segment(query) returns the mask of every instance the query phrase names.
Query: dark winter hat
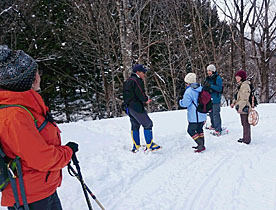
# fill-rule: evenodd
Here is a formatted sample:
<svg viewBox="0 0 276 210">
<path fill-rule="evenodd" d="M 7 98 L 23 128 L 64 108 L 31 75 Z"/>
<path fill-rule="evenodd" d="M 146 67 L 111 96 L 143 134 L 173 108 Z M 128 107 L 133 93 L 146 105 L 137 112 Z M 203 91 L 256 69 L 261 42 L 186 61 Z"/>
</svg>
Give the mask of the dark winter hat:
<svg viewBox="0 0 276 210">
<path fill-rule="evenodd" d="M 10 49 L 5 45 L 0 45 L 0 88 L 7 90 L 16 91 L 20 92 L 30 90 L 34 81 L 36 73 L 38 66 L 35 60 L 27 54 L 21 50 L 14 51 Z"/>
<path fill-rule="evenodd" d="M 246 78 L 247 76 L 245 71 L 241 70 L 240 70 L 236 72 L 235 76 L 238 76 L 242 78 L 242 80 L 246 80 Z"/>
<path fill-rule="evenodd" d="M 145 73 L 147 72 L 147 69 L 143 67 L 143 65 L 138 64 L 134 66 L 133 67 L 133 72 L 136 73 L 137 71 Z"/>
</svg>

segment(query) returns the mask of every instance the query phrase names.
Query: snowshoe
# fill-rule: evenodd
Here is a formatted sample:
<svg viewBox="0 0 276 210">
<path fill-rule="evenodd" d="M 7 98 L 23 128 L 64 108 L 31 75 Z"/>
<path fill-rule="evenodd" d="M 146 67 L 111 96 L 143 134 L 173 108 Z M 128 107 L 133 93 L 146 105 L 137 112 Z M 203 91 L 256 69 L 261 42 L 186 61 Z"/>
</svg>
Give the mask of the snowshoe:
<svg viewBox="0 0 276 210">
<path fill-rule="evenodd" d="M 132 148 L 131 152 L 135 153 L 139 152 L 140 148 L 144 148 L 147 146 L 143 145 L 137 145 L 140 147 L 135 148 L 134 146 L 133 149 Z"/>
<path fill-rule="evenodd" d="M 229 130 L 225 128 L 223 128 L 222 131 L 213 131 L 209 133 L 213 135 L 213 136 L 217 136 L 217 137 L 228 134 L 229 132 Z"/>
<path fill-rule="evenodd" d="M 156 151 L 162 148 L 162 147 L 154 143 L 152 143 L 150 147 L 151 148 L 147 148 L 143 151 Z"/>
<path fill-rule="evenodd" d="M 207 127 L 206 125 L 205 129 L 210 130 L 214 130 L 216 129 L 211 126 Z"/>
</svg>

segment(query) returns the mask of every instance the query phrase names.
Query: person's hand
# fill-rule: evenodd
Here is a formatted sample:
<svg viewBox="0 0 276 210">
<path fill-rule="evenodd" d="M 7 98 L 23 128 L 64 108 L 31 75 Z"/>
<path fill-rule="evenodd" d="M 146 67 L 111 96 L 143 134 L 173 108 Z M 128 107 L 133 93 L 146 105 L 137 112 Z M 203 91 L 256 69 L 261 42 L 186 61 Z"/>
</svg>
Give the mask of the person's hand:
<svg viewBox="0 0 276 210">
<path fill-rule="evenodd" d="M 148 104 L 152 102 L 152 101 L 153 100 L 149 99 L 144 103 Z"/>
<path fill-rule="evenodd" d="M 231 104 L 230 107 L 233 108 L 234 108 L 234 104 Z"/>
<path fill-rule="evenodd" d="M 242 112 L 243 111 L 239 109 L 237 112 L 241 114 Z"/>
<path fill-rule="evenodd" d="M 205 81 L 203 85 L 204 87 L 210 89 L 211 88 L 211 84 L 206 81 Z"/>
<path fill-rule="evenodd" d="M 78 151 L 78 144 L 74 142 L 69 142 L 64 146 L 67 146 L 71 148 L 74 154 L 75 153 Z"/>
</svg>

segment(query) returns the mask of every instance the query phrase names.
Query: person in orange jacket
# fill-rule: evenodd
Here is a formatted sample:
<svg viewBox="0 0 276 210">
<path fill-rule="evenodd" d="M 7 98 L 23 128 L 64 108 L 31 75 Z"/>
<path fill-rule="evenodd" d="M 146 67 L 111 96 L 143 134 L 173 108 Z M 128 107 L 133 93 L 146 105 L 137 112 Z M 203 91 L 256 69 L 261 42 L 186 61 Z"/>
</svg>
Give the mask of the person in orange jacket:
<svg viewBox="0 0 276 210">
<path fill-rule="evenodd" d="M 35 210 L 62 210 L 61 204 L 58 196 L 56 190 L 61 184 L 62 178 L 62 170 L 69 162 L 73 154 L 78 151 L 78 143 L 70 142 L 65 146 L 61 146 L 60 130 L 54 121 L 50 120 L 43 129 L 39 132 L 35 125 L 31 115 L 25 110 L 19 107 L 0 108 L 0 142 L 3 150 L 7 156 L 13 159 L 18 155 L 20 158 L 27 201 L 30 209 Z M 27 108 L 33 115 L 37 121 L 39 127 L 44 121 L 46 116 L 49 111 L 38 91 L 40 90 L 40 77 L 36 61 L 26 53 L 20 50 L 12 50 L 4 45 L 0 45 L 0 105 L 21 105 Z M 10 183 L 2 193 L 1 206 L 7 206 L 10 210 L 14 209 L 15 200 Z M 22 199 L 19 192 L 19 197 L 20 205 L 23 205 Z M 19 188 L 18 181 L 16 186 Z"/>
</svg>

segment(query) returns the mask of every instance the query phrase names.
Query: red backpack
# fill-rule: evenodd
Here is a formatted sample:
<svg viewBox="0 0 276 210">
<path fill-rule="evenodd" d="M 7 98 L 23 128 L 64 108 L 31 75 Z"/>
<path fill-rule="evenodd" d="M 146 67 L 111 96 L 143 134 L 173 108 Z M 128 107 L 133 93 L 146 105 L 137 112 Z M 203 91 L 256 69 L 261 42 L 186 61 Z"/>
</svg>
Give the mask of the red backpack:
<svg viewBox="0 0 276 210">
<path fill-rule="evenodd" d="M 198 112 L 203 113 L 208 113 L 212 108 L 212 104 L 211 95 L 208 91 L 204 90 L 203 90 L 199 93 L 198 100 L 198 101 L 196 105 L 193 101 L 193 103 L 196 107 Z"/>
</svg>

